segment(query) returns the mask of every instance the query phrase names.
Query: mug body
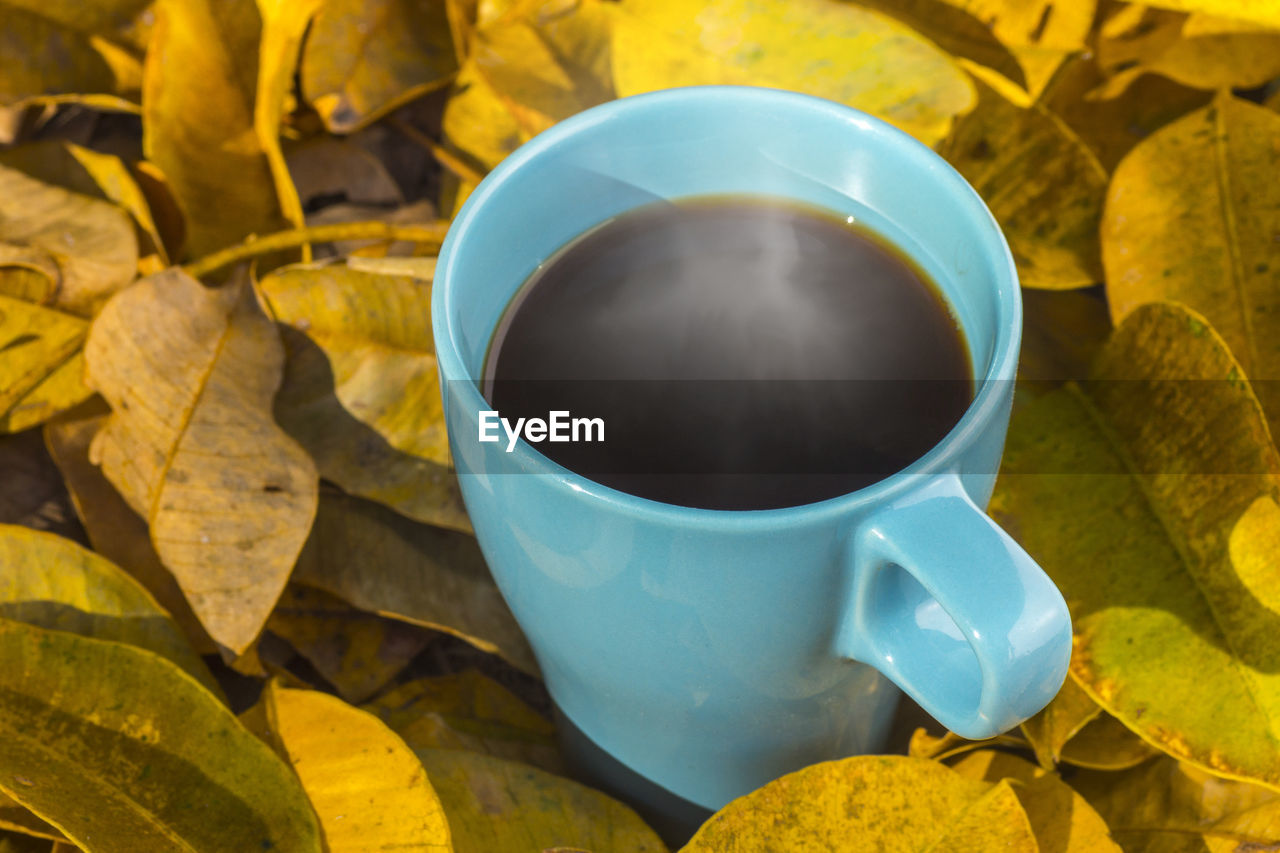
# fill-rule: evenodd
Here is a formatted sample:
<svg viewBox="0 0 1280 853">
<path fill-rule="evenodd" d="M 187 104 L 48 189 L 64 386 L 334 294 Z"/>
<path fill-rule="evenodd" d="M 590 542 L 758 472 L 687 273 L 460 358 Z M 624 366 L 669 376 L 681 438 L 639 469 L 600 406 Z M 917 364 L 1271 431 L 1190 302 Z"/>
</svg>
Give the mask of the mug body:
<svg viewBox="0 0 1280 853">
<path fill-rule="evenodd" d="M 440 255 L 431 307 L 451 448 L 475 534 L 503 594 L 528 637 L 555 703 L 582 733 L 645 779 L 709 810 L 805 764 L 880 749 L 900 693 L 875 667 L 850 659 L 850 634 L 864 630 L 854 616 L 861 532 L 873 517 L 941 475 L 955 476 L 973 503 L 984 507 L 992 490 L 1007 427 L 1020 331 L 1020 299 L 1012 261 L 1000 231 L 975 192 L 937 154 L 881 121 L 833 103 L 797 94 L 745 87 L 694 87 L 638 96 L 605 104 L 557 125 L 518 150 L 482 182 L 458 214 Z M 857 220 L 903 249 L 936 282 L 963 329 L 975 375 L 976 399 L 944 440 L 902 472 L 851 494 L 812 504 L 773 510 L 731 512 L 665 505 L 603 487 L 552 462 L 523 440 L 513 449 L 478 441 L 479 413 L 490 409 L 478 386 L 492 334 L 512 298 L 536 268 L 572 239 L 609 218 L 655 200 L 726 194 L 772 197 L 805 202 Z M 1016 591 L 996 593 L 990 607 L 1020 606 Z"/>
</svg>

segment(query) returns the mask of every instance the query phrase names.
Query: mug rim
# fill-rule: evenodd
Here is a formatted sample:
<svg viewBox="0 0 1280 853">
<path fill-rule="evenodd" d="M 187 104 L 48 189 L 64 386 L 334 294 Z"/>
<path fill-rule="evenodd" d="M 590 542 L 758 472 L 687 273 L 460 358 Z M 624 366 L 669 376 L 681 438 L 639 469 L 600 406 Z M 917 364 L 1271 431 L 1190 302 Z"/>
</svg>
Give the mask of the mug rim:
<svg viewBox="0 0 1280 853">
<path fill-rule="evenodd" d="M 432 290 L 432 320 L 436 357 L 445 396 L 462 395 L 453 402 L 482 409 L 488 405 L 465 366 L 456 326 L 452 321 L 455 259 L 479 208 L 500 191 L 512 174 L 568 138 L 612 120 L 618 113 L 657 108 L 691 109 L 704 99 L 768 102 L 801 110 L 825 113 L 826 118 L 900 148 L 912 164 L 934 172 L 932 177 L 983 223 L 981 227 L 995 242 L 982 244 L 982 250 L 998 249 L 1005 274 L 995 281 L 997 313 L 996 335 L 985 376 L 974 378 L 978 393 L 949 432 L 908 466 L 862 488 L 820 501 L 768 509 L 724 510 L 665 503 L 612 488 L 558 464 L 521 438 L 509 458 L 520 475 L 542 475 L 565 487 L 631 515 L 703 527 L 730 529 L 741 526 L 781 528 L 842 517 L 860 508 L 889 501 L 910 490 L 922 478 L 956 471 L 955 461 L 963 449 L 978 441 L 993 418 L 1000 418 L 1005 395 L 1001 386 L 1015 378 L 1022 328 L 1022 303 L 1016 266 L 1003 231 L 978 193 L 947 161 L 930 148 L 889 123 L 844 104 L 793 91 L 754 86 L 718 85 L 670 88 L 616 99 L 575 114 L 529 140 L 498 164 L 474 189 L 454 218 L 441 247 Z"/>
</svg>

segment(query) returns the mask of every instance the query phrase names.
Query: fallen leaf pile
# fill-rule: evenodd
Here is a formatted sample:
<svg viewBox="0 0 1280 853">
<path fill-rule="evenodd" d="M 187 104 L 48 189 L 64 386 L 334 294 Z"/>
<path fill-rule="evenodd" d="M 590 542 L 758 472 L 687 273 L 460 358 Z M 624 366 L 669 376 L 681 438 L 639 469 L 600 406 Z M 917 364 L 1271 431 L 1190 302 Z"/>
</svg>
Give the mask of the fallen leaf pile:
<svg viewBox="0 0 1280 853">
<path fill-rule="evenodd" d="M 1015 413 L 991 510 L 1062 588 L 1075 624 L 1070 676 L 1055 701 L 1017 730 L 983 744 L 901 722 L 886 752 L 806 767 L 724 807 L 687 842 L 690 853 L 798 850 L 1255 851 L 1280 849 L 1280 394 L 1280 3 L 1256 0 L 425 0 L 0 0 L 0 853 L 322 851 L 664 851 L 663 841 L 632 809 L 568 777 L 532 654 L 487 571 L 459 497 L 445 437 L 428 307 L 436 254 L 452 215 L 487 172 L 529 138 L 582 109 L 634 93 L 690 84 L 753 84 L 804 91 L 856 107 L 893 123 L 944 155 L 980 192 L 1007 235 L 1024 287 L 1026 328 Z"/>
</svg>

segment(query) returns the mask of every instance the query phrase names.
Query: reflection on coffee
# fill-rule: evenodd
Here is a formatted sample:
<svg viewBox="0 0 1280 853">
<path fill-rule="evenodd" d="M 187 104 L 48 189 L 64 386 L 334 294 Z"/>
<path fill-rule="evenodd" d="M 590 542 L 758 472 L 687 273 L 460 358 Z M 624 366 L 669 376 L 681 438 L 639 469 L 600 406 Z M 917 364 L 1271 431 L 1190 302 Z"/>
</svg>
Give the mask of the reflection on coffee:
<svg viewBox="0 0 1280 853">
<path fill-rule="evenodd" d="M 864 487 L 900 470 L 932 448 L 956 423 L 973 398 L 972 370 L 962 333 L 937 289 L 917 266 L 883 239 L 846 218 L 795 203 L 744 197 L 710 197 L 648 205 L 618 216 L 573 241 L 540 266 L 516 295 L 495 332 L 486 363 L 483 392 L 508 429 L 524 420 L 522 437 L 535 436 L 533 447 L 561 465 L 610 487 L 662 502 L 714 509 L 765 509 L 816 502 Z M 538 440 L 549 420 L 601 419 L 604 441 Z"/>
</svg>

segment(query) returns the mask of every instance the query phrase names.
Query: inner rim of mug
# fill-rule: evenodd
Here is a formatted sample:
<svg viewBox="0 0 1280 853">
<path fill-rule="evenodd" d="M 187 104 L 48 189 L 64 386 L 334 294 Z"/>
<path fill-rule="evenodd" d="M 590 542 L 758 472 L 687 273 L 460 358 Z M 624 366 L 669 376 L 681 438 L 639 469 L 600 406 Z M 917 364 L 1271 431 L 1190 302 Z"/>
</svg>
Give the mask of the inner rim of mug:
<svg viewBox="0 0 1280 853">
<path fill-rule="evenodd" d="M 509 156 L 484 179 L 458 213 L 441 249 L 432 303 L 437 358 L 446 381 L 457 404 L 476 409 L 489 408 L 478 387 L 481 371 L 468 368 L 457 320 L 460 258 L 481 238 L 474 223 L 484 206 L 502 204 L 512 176 L 554 153 L 567 140 L 609 130 L 628 113 L 664 109 L 692 115 L 712 104 L 722 110 L 731 104 L 746 111 L 763 106 L 797 113 L 797 121 L 828 125 L 828 129 L 873 140 L 881 149 L 893 148 L 899 170 L 905 165 L 937 186 L 937 193 L 948 195 L 975 222 L 981 244 L 973 249 L 992 258 L 997 280 L 990 282 L 997 314 L 994 339 L 983 371 L 970 344 L 977 393 L 960 419 L 944 438 L 905 468 L 863 488 L 822 501 L 770 509 L 719 510 L 664 503 L 613 489 L 556 463 L 522 440 L 511 457 L 521 473 L 551 475 L 574 489 L 638 514 L 698 518 L 699 524 L 792 523 L 801 515 L 839 514 L 863 503 L 884 500 L 910 488 L 915 478 L 951 471 L 961 450 L 977 441 L 987 422 L 998 415 L 1004 391 L 998 386 L 1014 379 L 1021 331 L 1021 302 L 1015 267 L 1004 236 L 981 198 L 957 172 L 932 150 L 883 121 L 831 101 L 791 92 L 744 86 L 700 86 L 665 90 L 612 101 L 580 113 L 543 132 Z M 487 334 L 484 351 L 509 302 L 528 276 L 513 282 Z M 934 276 L 967 337 L 974 333 L 962 320 L 946 281 Z M 555 253 L 558 245 L 542 253 L 538 263 Z"/>
</svg>

